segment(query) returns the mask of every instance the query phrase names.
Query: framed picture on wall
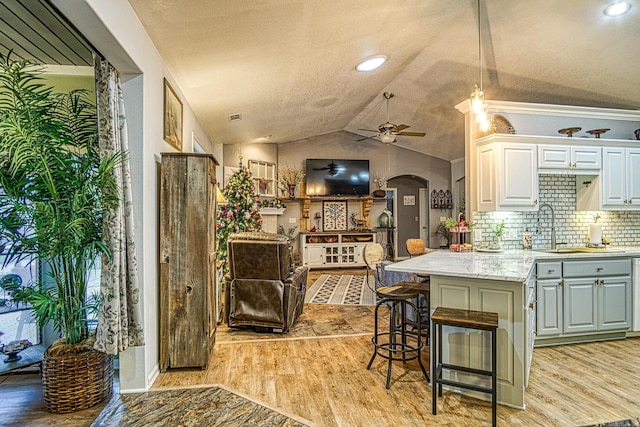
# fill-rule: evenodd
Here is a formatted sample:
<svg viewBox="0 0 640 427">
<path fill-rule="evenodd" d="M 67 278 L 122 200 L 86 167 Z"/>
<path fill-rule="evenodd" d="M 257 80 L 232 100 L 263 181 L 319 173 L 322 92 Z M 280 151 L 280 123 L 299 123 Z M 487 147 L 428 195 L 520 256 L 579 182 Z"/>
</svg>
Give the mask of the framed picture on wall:
<svg viewBox="0 0 640 427">
<path fill-rule="evenodd" d="M 181 102 L 177 95 L 167 80 L 164 78 L 164 108 L 163 131 L 163 137 L 165 141 L 181 152 L 183 140 L 182 134 L 183 118 L 183 107 Z"/>
<path fill-rule="evenodd" d="M 346 231 L 348 224 L 348 214 L 347 201 L 323 201 L 323 212 L 322 216 L 323 220 L 323 231 Z"/>
</svg>

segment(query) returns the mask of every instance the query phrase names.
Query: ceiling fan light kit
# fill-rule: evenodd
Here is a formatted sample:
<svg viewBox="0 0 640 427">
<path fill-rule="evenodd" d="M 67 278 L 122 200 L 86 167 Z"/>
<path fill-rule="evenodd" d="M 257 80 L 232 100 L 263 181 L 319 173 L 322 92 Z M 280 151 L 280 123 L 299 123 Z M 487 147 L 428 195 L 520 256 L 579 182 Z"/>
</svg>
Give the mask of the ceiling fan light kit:
<svg viewBox="0 0 640 427">
<path fill-rule="evenodd" d="M 405 129 L 409 128 L 411 126 L 404 124 L 397 125 L 389 121 L 389 100 L 395 96 L 392 92 L 384 92 L 382 96 L 386 99 L 387 121 L 379 126 L 377 131 L 366 129 L 358 129 L 361 130 L 371 132 L 378 132 L 377 135 L 383 143 L 388 144 L 396 142 L 397 135 L 404 136 L 423 137 L 427 134 L 423 132 L 401 132 Z"/>
</svg>

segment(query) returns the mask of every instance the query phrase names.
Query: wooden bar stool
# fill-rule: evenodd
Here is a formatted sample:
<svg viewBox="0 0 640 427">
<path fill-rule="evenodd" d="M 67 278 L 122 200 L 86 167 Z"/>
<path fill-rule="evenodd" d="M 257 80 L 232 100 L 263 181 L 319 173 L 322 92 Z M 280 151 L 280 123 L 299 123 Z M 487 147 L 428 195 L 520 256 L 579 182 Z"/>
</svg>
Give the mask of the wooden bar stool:
<svg viewBox="0 0 640 427">
<path fill-rule="evenodd" d="M 432 414 L 436 415 L 438 396 L 442 397 L 442 384 L 486 393 L 491 395 L 492 405 L 492 426 L 496 427 L 497 403 L 497 343 L 498 313 L 474 311 L 441 307 L 437 307 L 431 317 L 433 336 L 431 359 L 433 380 L 432 381 Z M 464 366 L 442 363 L 442 325 L 487 331 L 491 332 L 491 371 L 470 368 Z M 456 371 L 491 377 L 491 387 L 484 387 L 455 380 L 445 379 L 441 376 L 443 368 Z"/>
<path fill-rule="evenodd" d="M 403 288 L 402 283 L 392 286 L 387 286 L 376 289 L 376 294 L 380 299 L 376 305 L 374 319 L 374 335 L 372 339 L 374 352 L 366 369 L 370 369 L 377 355 L 388 360 L 388 366 L 386 382 L 387 390 L 390 386 L 392 361 L 408 361 L 416 358 L 425 378 L 429 383 L 429 376 L 421 360 L 421 350 L 424 345 L 422 340 L 421 325 L 418 321 L 415 331 L 409 331 L 406 313 L 408 307 L 412 307 L 419 314 L 419 308 L 409 300 L 418 298 L 418 290 Z M 378 327 L 379 317 L 379 308 L 384 305 L 390 305 L 389 326 L 388 331 L 380 331 Z M 380 339 L 384 337 L 388 337 L 386 342 Z M 407 338 L 412 338 L 411 343 Z"/>
</svg>

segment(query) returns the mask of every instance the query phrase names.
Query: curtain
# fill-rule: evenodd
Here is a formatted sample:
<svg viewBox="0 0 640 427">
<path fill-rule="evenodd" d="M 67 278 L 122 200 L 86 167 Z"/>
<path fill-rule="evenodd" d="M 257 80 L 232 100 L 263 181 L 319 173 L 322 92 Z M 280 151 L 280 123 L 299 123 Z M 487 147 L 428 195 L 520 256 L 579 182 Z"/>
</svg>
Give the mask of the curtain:
<svg viewBox="0 0 640 427">
<path fill-rule="evenodd" d="M 135 252 L 133 210 L 130 169 L 128 155 L 114 170 L 115 177 L 120 187 L 120 205 L 103 219 L 103 240 L 112 253 L 110 258 L 103 256 L 102 262 L 99 305 L 95 349 L 110 354 L 117 354 L 130 346 L 144 345 L 142 322 L 142 309 L 140 303 L 140 291 L 138 285 L 137 264 Z M 127 131 L 121 82 L 117 70 L 98 55 L 94 55 L 94 65 L 96 80 L 99 142 L 100 154 L 107 157 L 118 151 L 128 153 Z"/>
</svg>

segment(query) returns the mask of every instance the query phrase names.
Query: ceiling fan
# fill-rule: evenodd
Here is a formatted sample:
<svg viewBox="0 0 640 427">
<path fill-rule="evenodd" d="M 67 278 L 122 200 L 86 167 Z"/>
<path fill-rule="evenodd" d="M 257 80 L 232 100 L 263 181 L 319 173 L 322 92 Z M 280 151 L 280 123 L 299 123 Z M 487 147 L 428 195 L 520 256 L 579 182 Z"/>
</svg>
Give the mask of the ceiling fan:
<svg viewBox="0 0 640 427">
<path fill-rule="evenodd" d="M 364 129 L 358 129 L 361 130 L 371 132 L 376 132 L 381 141 L 386 144 L 396 142 L 396 136 L 408 136 L 423 137 L 427 134 L 423 132 L 403 132 L 403 130 L 409 128 L 410 126 L 403 124 L 398 125 L 394 124 L 389 121 L 389 100 L 395 95 L 390 92 L 384 92 L 382 96 L 386 99 L 387 115 L 387 121 L 379 126 L 378 130 Z"/>
</svg>

